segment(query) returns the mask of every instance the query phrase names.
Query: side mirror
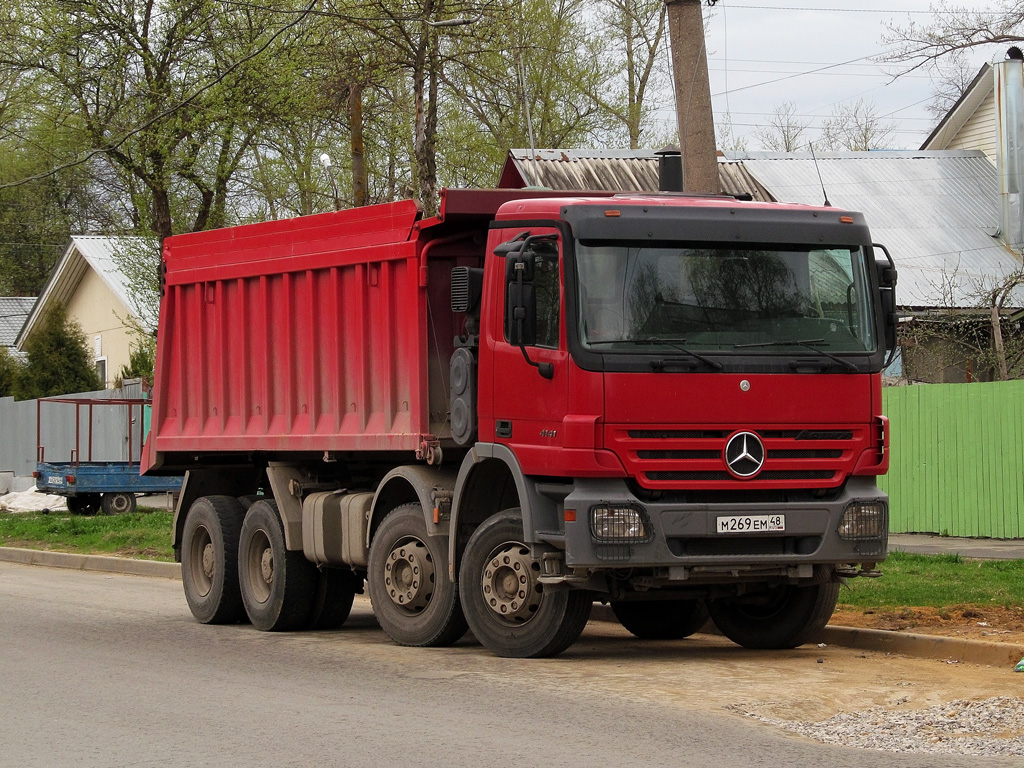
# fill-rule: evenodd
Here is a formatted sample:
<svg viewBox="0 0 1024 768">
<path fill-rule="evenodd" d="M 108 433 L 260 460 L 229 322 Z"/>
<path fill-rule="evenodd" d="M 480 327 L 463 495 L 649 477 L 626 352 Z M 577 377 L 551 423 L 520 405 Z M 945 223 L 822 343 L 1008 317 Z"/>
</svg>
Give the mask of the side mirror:
<svg viewBox="0 0 1024 768">
<path fill-rule="evenodd" d="M 505 334 L 513 346 L 530 346 L 536 344 L 536 296 L 533 282 L 534 258 L 531 252 L 524 254 L 520 252 L 506 256 L 506 293 Z"/>
<path fill-rule="evenodd" d="M 873 244 L 873 248 L 881 250 L 885 255 L 886 261 L 876 261 L 876 268 L 884 326 L 886 348 L 891 351 L 889 363 L 894 355 L 897 344 L 897 329 L 898 319 L 896 299 L 897 270 L 891 256 L 885 246 L 878 244 Z"/>
</svg>

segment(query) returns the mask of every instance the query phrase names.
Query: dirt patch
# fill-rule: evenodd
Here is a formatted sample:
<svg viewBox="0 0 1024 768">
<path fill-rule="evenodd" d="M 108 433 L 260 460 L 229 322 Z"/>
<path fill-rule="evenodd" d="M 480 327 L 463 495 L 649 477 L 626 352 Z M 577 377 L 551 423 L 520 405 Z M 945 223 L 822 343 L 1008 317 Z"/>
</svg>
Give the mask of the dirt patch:
<svg viewBox="0 0 1024 768">
<path fill-rule="evenodd" d="M 906 607 L 888 611 L 884 610 L 866 611 L 839 604 L 830 621 L 832 625 L 940 635 L 992 642 L 1024 643 L 1024 606 L 1005 607 L 964 604 L 940 609 L 929 607 Z"/>
</svg>

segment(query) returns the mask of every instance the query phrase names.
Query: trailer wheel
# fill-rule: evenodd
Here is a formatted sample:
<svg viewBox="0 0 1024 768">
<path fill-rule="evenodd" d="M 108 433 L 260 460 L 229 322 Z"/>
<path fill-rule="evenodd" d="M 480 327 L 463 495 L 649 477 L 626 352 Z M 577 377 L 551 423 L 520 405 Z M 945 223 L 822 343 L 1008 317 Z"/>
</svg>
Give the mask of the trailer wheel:
<svg viewBox="0 0 1024 768">
<path fill-rule="evenodd" d="M 137 508 L 137 500 L 134 493 L 128 493 L 121 492 L 117 493 L 103 493 L 101 504 L 104 513 L 108 515 L 123 514 L 127 514 L 135 512 Z"/>
<path fill-rule="evenodd" d="M 349 616 L 356 592 L 362 580 L 351 571 L 325 567 L 318 570 L 316 578 L 316 586 L 312 609 L 306 625 L 307 629 L 320 630 L 335 629 L 343 625 Z"/>
<path fill-rule="evenodd" d="M 448 577 L 447 543 L 445 539 L 428 535 L 421 505 L 413 503 L 399 506 L 386 516 L 375 533 L 370 547 L 367 578 L 374 612 L 381 627 L 399 645 L 422 647 L 438 647 L 450 645 L 466 634 L 467 626 L 459 600 L 457 584 Z"/>
<path fill-rule="evenodd" d="M 519 509 L 510 509 L 495 514 L 480 525 L 467 543 L 460 570 L 460 584 L 463 606 L 470 628 L 480 642 L 498 656 L 520 658 L 554 656 L 569 647 L 579 637 L 587 622 L 592 608 L 593 594 L 580 590 L 549 590 L 539 581 L 540 569 L 524 540 L 522 517 Z"/>
<path fill-rule="evenodd" d="M 232 496 L 208 496 L 197 499 L 190 507 L 183 528 L 181 554 L 182 578 L 186 599 L 193 616 L 202 623 L 211 624 L 234 623 L 245 618 L 237 571 L 237 557 L 239 537 L 245 511 Z"/>
<path fill-rule="evenodd" d="M 286 550 L 283 526 L 275 502 L 268 500 L 262 500 L 253 504 L 246 513 L 241 531 L 238 553 L 238 569 L 242 598 L 248 618 L 256 628 L 263 631 L 286 631 L 302 627 L 311 616 L 316 588 L 317 568 L 306 559 L 302 551 Z"/>
<path fill-rule="evenodd" d="M 761 593 L 735 598 L 720 598 L 709 601 L 708 606 L 711 617 L 721 632 L 732 641 L 744 647 L 758 649 L 780 649 L 793 648 L 811 641 L 825 627 L 835 608 L 839 591 L 839 583 L 826 583 L 808 586 L 780 585 Z"/>
<path fill-rule="evenodd" d="M 69 512 L 73 514 L 90 515 L 95 515 L 100 507 L 100 497 L 95 494 L 87 494 L 83 495 L 65 497 Z"/>
<path fill-rule="evenodd" d="M 703 600 L 647 600 L 643 601 L 611 601 L 611 609 L 623 627 L 639 639 L 650 640 L 672 640 L 686 638 L 698 631 L 706 622 L 709 615 L 707 607 Z"/>
</svg>

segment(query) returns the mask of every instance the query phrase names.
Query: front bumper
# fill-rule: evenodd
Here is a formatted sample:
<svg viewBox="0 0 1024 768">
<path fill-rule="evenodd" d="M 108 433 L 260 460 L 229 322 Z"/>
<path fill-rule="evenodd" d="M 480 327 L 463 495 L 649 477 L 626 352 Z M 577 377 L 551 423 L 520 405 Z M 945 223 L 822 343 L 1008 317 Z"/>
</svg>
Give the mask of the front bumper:
<svg viewBox="0 0 1024 768">
<path fill-rule="evenodd" d="M 617 479 L 577 479 L 564 504 L 566 510 L 575 510 L 575 520 L 565 523 L 565 564 L 572 568 L 699 568 L 703 566 L 790 566 L 822 564 L 842 565 L 883 560 L 887 556 L 888 523 L 888 496 L 878 489 L 872 477 L 852 477 L 840 492 L 828 499 L 781 503 L 687 503 L 643 502 L 630 492 L 624 481 Z M 647 528 L 643 541 L 613 542 L 598 540 L 591 531 L 590 510 L 606 505 L 635 507 L 641 511 Z M 838 535 L 844 513 L 853 504 L 876 505 L 882 516 L 876 533 L 851 540 Z M 785 515 L 785 531 L 718 533 L 718 521 L 720 517 Z"/>
</svg>

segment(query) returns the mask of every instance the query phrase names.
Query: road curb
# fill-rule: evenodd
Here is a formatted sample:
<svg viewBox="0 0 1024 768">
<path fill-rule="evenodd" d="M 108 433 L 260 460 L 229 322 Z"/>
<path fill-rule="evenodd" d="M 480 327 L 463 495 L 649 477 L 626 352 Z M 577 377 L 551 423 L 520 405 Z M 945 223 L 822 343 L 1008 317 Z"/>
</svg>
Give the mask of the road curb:
<svg viewBox="0 0 1024 768">
<path fill-rule="evenodd" d="M 1024 646 L 1010 643 L 996 643 L 967 639 L 870 629 L 835 626 L 827 626 L 818 640 L 826 644 L 859 649 L 902 654 L 918 657 L 1001 667 L 1012 666 L 1024 656 Z M 173 579 L 181 579 L 181 564 L 116 557 L 78 554 L 16 548 L 0 547 L 0 561 L 94 572 L 105 572 Z M 590 620 L 606 622 L 617 622 L 609 606 L 595 603 Z"/>
<path fill-rule="evenodd" d="M 917 657 L 1001 667 L 1012 666 L 1024 656 L 1024 645 L 989 642 L 959 638 L 830 625 L 824 629 L 818 641 L 825 644 L 851 648 L 901 654 Z M 617 622 L 609 605 L 594 604 L 590 620 L 610 622 Z"/>
<path fill-rule="evenodd" d="M 16 548 L 0 547 L 0 561 L 87 571 L 116 573 L 174 579 L 181 579 L 181 564 L 126 558 L 68 553 Z"/>
</svg>

